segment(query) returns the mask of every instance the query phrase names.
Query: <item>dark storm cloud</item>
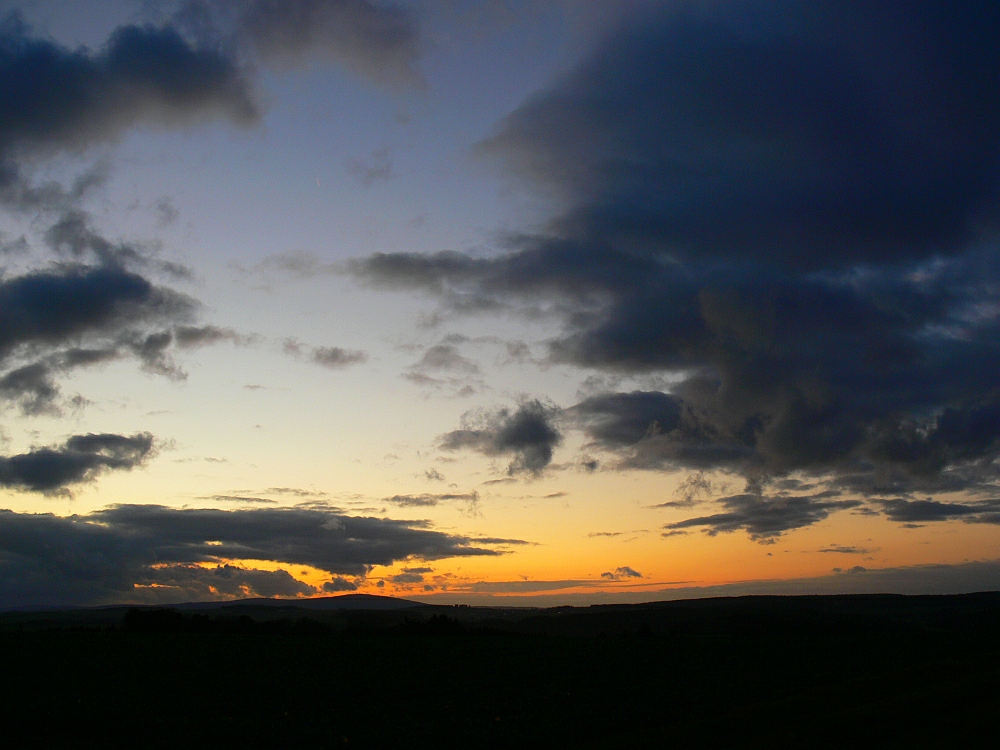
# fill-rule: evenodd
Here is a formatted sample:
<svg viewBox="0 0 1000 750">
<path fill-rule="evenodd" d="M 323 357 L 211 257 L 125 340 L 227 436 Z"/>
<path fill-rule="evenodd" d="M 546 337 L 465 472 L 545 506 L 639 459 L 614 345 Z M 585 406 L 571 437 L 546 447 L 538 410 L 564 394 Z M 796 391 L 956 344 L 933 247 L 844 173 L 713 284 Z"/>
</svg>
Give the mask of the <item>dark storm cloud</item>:
<svg viewBox="0 0 1000 750">
<path fill-rule="evenodd" d="M 522 402 L 514 412 L 505 407 L 486 414 L 467 413 L 463 418 L 463 428 L 447 433 L 440 438 L 440 445 L 443 450 L 452 451 L 470 449 L 488 456 L 514 456 L 507 470 L 510 476 L 523 473 L 539 475 L 551 462 L 554 448 L 562 442 L 562 435 L 553 423 L 558 411 L 538 400 Z"/>
<path fill-rule="evenodd" d="M 71 343 L 83 336 L 109 337 L 143 322 L 166 321 L 193 316 L 198 304 L 189 297 L 169 289 L 155 286 L 142 276 L 114 267 L 94 267 L 70 265 L 41 270 L 0 281 L 0 363 L 19 347 L 54 347 Z"/>
<path fill-rule="evenodd" d="M 930 257 L 939 252 L 959 252 L 997 216 L 995 162 L 1000 113 L 992 95 L 1000 82 L 1000 57 L 993 43 L 1000 24 L 1000 9 L 986 0 L 960 4 L 920 0 L 902 7 L 861 2 L 780 0 L 763 5 L 752 1 L 678 4 L 621 35 L 557 86 L 522 105 L 481 148 L 506 160 L 512 167 L 568 196 L 576 206 L 562 221 L 611 240 L 656 241 L 676 256 L 702 260 L 707 257 L 742 261 L 748 253 L 797 268 L 819 268 Z"/>
<path fill-rule="evenodd" d="M 574 410 L 585 424 L 588 435 L 598 443 L 613 447 L 631 446 L 659 431 L 672 431 L 680 424 L 683 404 L 680 398 L 659 392 L 637 392 L 630 393 L 600 394 L 587 399 L 575 406 Z"/>
<path fill-rule="evenodd" d="M 29 152 L 81 148 L 116 136 L 138 122 L 181 123 L 212 115 L 222 115 L 243 126 L 252 123 L 259 117 L 249 84 L 240 69 L 217 48 L 194 46 L 173 27 L 123 26 L 116 29 L 100 50 L 71 49 L 35 35 L 16 15 L 9 15 L 0 25 L 0 94 L 5 104 L 0 120 L 0 158 L 5 162 Z"/>
<path fill-rule="evenodd" d="M 553 195 L 562 208 L 541 232 L 508 237 L 501 253 L 486 257 L 453 252 L 378 254 L 353 262 L 351 272 L 365 284 L 431 293 L 454 311 L 544 310 L 562 317 L 563 329 L 549 344 L 548 361 L 624 375 L 659 374 L 674 378 L 670 391 L 594 394 L 569 411 L 596 447 L 617 454 L 622 468 L 724 470 L 758 480 L 798 473 L 869 495 L 954 491 L 995 492 L 1000 454 L 1000 272 L 995 240 L 1000 229 L 1000 83 L 1000 6 L 990 2 L 881 4 L 786 0 L 773 3 L 733 2 L 671 4 L 616 35 L 589 60 L 513 112 L 479 149 Z M 747 494 L 708 526 L 735 525 L 763 537 L 770 505 Z M 802 496 L 775 510 L 775 529 L 813 522 L 833 509 L 826 499 Z"/>
<path fill-rule="evenodd" d="M 966 504 L 941 502 L 930 499 L 922 500 L 908 500 L 900 498 L 878 501 L 891 521 L 910 524 L 962 519 L 972 522 L 997 523 L 993 519 L 1000 511 L 1000 500 L 988 500 Z"/>
<path fill-rule="evenodd" d="M 255 597 L 292 597 L 317 593 L 316 588 L 297 580 L 286 571 L 282 570 L 273 571 L 241 568 L 233 565 L 225 564 L 211 568 L 187 564 L 179 564 L 148 568 L 139 583 L 140 587 L 166 588 L 176 601 L 206 599 Z M 150 592 L 154 601 L 156 592 Z"/>
<path fill-rule="evenodd" d="M 861 506 L 860 500 L 835 500 L 810 496 L 781 496 L 769 497 L 748 493 L 721 498 L 718 502 L 726 512 L 691 518 L 663 526 L 667 530 L 679 530 L 703 526 L 709 535 L 744 530 L 756 541 L 768 541 L 788 531 L 812 525 L 827 518 L 832 512 Z"/>
<path fill-rule="evenodd" d="M 175 336 L 168 330 L 149 333 L 143 329 L 192 319 L 200 306 L 193 298 L 169 288 L 158 286 L 142 275 L 114 263 L 95 266 L 72 263 L 56 265 L 0 280 L 0 372 L 0 400 L 16 403 L 25 414 L 60 413 L 58 376 L 71 370 L 100 364 L 130 354 L 140 359 L 145 370 L 179 379 L 185 376 L 167 352 Z M 180 327 L 177 336 L 201 332 L 204 344 L 211 330 Z"/>
<path fill-rule="evenodd" d="M 263 560 L 316 567 L 339 577 L 365 575 L 371 567 L 412 559 L 432 560 L 450 557 L 500 554 L 486 542 L 435 531 L 425 523 L 345 516 L 333 511 L 304 509 L 180 510 L 157 506 L 130 506 L 126 504 L 82 516 L 61 517 L 0 511 L 0 600 L 7 607 L 59 604 L 92 604 L 141 601 L 156 595 L 178 602 L 197 594 L 199 598 L 224 598 L 229 595 L 313 593 L 314 589 L 277 574 L 271 575 L 238 569 L 194 568 L 201 563 L 222 564 L 232 560 Z M 160 592 L 136 588 L 154 585 L 174 587 Z M 245 584 L 250 592 L 237 591 Z"/>
<path fill-rule="evenodd" d="M 140 466 L 153 454 L 153 437 L 146 432 L 130 436 L 111 434 L 91 434 L 72 436 L 62 446 L 51 448 L 35 448 L 26 453 L 0 457 L 0 486 L 5 487 L 47 493 L 64 491 L 71 485 L 93 480 L 98 475 L 110 470 L 131 470 Z"/>
<path fill-rule="evenodd" d="M 345 591 L 356 591 L 359 585 L 345 578 L 336 575 L 332 580 L 324 583 L 321 589 L 325 592 L 330 593 Z"/>
</svg>

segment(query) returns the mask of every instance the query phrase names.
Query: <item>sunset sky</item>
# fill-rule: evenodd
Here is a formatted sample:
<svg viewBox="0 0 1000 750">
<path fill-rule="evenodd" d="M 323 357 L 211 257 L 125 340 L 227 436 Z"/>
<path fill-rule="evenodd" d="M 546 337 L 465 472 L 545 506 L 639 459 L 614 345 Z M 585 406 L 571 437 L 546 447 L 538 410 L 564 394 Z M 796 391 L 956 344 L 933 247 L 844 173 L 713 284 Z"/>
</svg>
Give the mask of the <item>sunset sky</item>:
<svg viewBox="0 0 1000 750">
<path fill-rule="evenodd" d="M 581 604 L 742 593 L 961 592 L 1000 587 L 1000 3 L 980 2 L 469 0 L 385 3 L 372 0 L 37 0 L 0 6 L 0 608 L 373 592 L 442 603 Z"/>
</svg>

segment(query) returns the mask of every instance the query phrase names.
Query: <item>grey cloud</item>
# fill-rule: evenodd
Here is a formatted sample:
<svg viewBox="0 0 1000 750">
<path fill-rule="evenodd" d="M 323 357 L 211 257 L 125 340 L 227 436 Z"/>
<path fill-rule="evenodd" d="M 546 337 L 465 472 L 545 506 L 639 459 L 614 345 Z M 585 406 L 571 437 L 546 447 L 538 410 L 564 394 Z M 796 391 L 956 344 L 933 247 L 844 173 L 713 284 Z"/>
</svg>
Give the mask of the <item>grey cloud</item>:
<svg viewBox="0 0 1000 750">
<path fill-rule="evenodd" d="M 451 493 L 437 494 L 425 493 L 417 495 L 395 495 L 390 497 L 382 498 L 382 502 L 388 503 L 402 507 L 429 507 L 438 505 L 443 502 L 458 501 L 474 504 L 478 503 L 480 498 L 478 492 L 474 491 L 470 493 Z"/>
<path fill-rule="evenodd" d="M 127 268 L 144 267 L 149 265 L 149 258 L 143 248 L 129 243 L 111 241 L 93 227 L 89 216 L 78 208 L 69 208 L 61 213 L 54 223 L 44 233 L 44 241 L 53 252 L 71 256 L 79 260 L 89 255 L 101 265 Z"/>
<path fill-rule="evenodd" d="M 168 350 L 175 337 L 171 330 L 154 330 L 159 326 L 183 323 L 194 318 L 200 306 L 195 299 L 167 287 L 156 286 L 144 276 L 111 262 L 95 266 L 74 263 L 60 264 L 0 280 L 0 399 L 16 403 L 25 414 L 59 414 L 62 406 L 57 378 L 73 369 L 92 366 L 131 355 L 139 359 L 145 370 L 177 379 L 186 377 L 182 369 L 174 362 Z M 179 332 L 201 330 L 180 326 Z"/>
<path fill-rule="evenodd" d="M 847 554 L 852 555 L 863 555 L 870 554 L 873 550 L 868 549 L 851 545 L 845 546 L 833 544 L 826 548 L 818 550 L 821 553 Z"/>
<path fill-rule="evenodd" d="M 0 511 L 0 600 L 8 607 L 79 604 L 101 604 L 143 601 L 152 592 L 135 588 L 179 579 L 177 588 L 160 593 L 176 602 L 192 596 L 191 566 L 207 563 L 218 565 L 234 560 L 267 560 L 292 565 L 309 565 L 341 577 L 365 575 L 374 565 L 390 565 L 398 561 L 498 554 L 486 541 L 435 531 L 422 522 L 344 516 L 338 512 L 310 509 L 179 510 L 159 506 L 123 505 L 81 516 L 66 517 Z M 285 594 L 309 592 L 279 576 L 262 576 L 254 582 L 248 574 L 223 570 L 220 578 L 231 575 L 229 592 L 239 588 L 241 581 L 260 594 L 260 587 L 271 586 Z M 198 586 L 212 582 L 212 568 L 196 575 Z M 223 598 L 206 590 L 200 598 Z"/>
<path fill-rule="evenodd" d="M 218 565 L 213 568 L 187 564 L 148 567 L 140 579 L 140 590 L 145 587 L 166 588 L 168 592 L 167 596 L 174 601 L 241 598 L 248 597 L 292 597 L 317 594 L 317 588 L 299 581 L 284 570 L 273 571 L 243 568 L 228 564 Z M 153 602 L 165 598 L 152 594 Z"/>
<path fill-rule="evenodd" d="M 557 413 L 556 409 L 537 400 L 522 402 L 515 411 L 503 407 L 486 414 L 466 414 L 463 418 L 463 428 L 447 433 L 440 438 L 440 445 L 443 450 L 452 451 L 470 449 L 488 456 L 500 456 L 513 454 L 514 458 L 508 466 L 508 474 L 512 476 L 524 473 L 538 475 L 551 463 L 554 448 L 562 442 L 562 435 L 553 423 Z"/>
<path fill-rule="evenodd" d="M 433 568 L 423 567 L 408 567 L 402 569 L 401 573 L 389 577 L 388 580 L 393 583 L 400 584 L 412 584 L 423 583 L 425 574 L 433 572 Z"/>
<path fill-rule="evenodd" d="M 445 385 L 446 381 L 429 376 L 424 373 L 414 372 L 406 372 L 401 374 L 402 378 L 407 380 L 416 385 L 423 387 L 439 387 Z"/>
<path fill-rule="evenodd" d="M 615 581 L 626 580 L 632 578 L 643 578 L 642 574 L 627 566 L 617 568 L 613 571 L 602 573 L 600 578 L 611 581 Z"/>
<path fill-rule="evenodd" d="M 366 362 L 369 356 L 364 352 L 356 350 L 347 350 L 337 347 L 317 347 L 312 352 L 310 356 L 313 362 L 322 366 L 333 369 L 341 368 L 355 364 Z"/>
<path fill-rule="evenodd" d="M 162 331 L 148 334 L 144 337 L 133 342 L 130 348 L 142 363 L 143 369 L 151 373 L 164 376 L 174 380 L 183 380 L 187 379 L 187 373 L 177 365 L 167 350 L 173 342 L 173 335 L 171 331 Z"/>
<path fill-rule="evenodd" d="M 270 64 L 289 65 L 300 64 L 310 57 L 327 57 L 378 82 L 394 88 L 422 85 L 423 79 L 416 67 L 421 45 L 416 19 L 410 10 L 401 6 L 379 4 L 365 0 L 249 0 L 238 14 L 240 31 L 261 58 Z"/>
<path fill-rule="evenodd" d="M 320 491 L 291 487 L 271 487 L 266 490 L 267 493 L 281 495 L 286 495 L 295 497 L 310 498 L 326 496 L 328 493 Z"/>
<path fill-rule="evenodd" d="M 691 518 L 678 522 L 666 524 L 663 528 L 669 531 L 703 526 L 709 535 L 745 530 L 753 540 L 766 542 L 791 530 L 812 525 L 827 518 L 832 512 L 858 507 L 862 502 L 853 500 L 835 500 L 810 496 L 785 496 L 767 497 L 749 493 L 720 498 L 718 502 L 726 512 Z"/>
<path fill-rule="evenodd" d="M 325 592 L 331 593 L 345 591 L 356 591 L 359 585 L 347 579 L 340 576 L 335 576 L 332 580 L 324 583 L 321 589 Z"/>
<path fill-rule="evenodd" d="M 0 361 L 4 360 L 18 347 L 55 347 L 72 343 L 84 336 L 108 337 L 117 335 L 141 323 L 152 323 L 193 316 L 198 304 L 189 297 L 169 289 L 155 286 L 142 276 L 112 267 L 92 267 L 71 265 L 36 271 L 0 281 Z"/>
<path fill-rule="evenodd" d="M 610 447 L 631 446 L 652 435 L 674 430 L 680 422 L 683 403 L 680 398 L 659 392 L 636 392 L 629 393 L 604 393 L 585 399 L 570 410 L 580 417 L 590 438 L 597 443 Z"/>
<path fill-rule="evenodd" d="M 212 325 L 203 326 L 178 326 L 172 331 L 177 346 L 182 349 L 199 347 L 212 345 L 223 342 L 228 342 L 239 345 L 246 345 L 257 342 L 257 337 L 239 333 L 229 328 L 224 328 Z"/>
<path fill-rule="evenodd" d="M 392 88 L 422 84 L 415 66 L 421 39 L 414 16 L 406 9 L 379 5 L 363 0 L 254 0 L 238 3 L 193 0 L 170 18 L 159 12 L 156 24 L 118 26 L 99 49 L 69 48 L 34 33 L 15 12 L 0 20 L 0 83 L 7 107 L 0 121 L 0 200 L 5 206 L 28 210 L 71 209 L 96 178 L 89 173 L 68 190 L 55 183 L 35 185 L 24 169 L 35 155 L 81 150 L 93 144 L 117 138 L 129 128 L 146 123 L 162 126 L 180 125 L 221 116 L 243 128 L 258 122 L 262 114 L 253 62 L 283 66 L 318 57 L 330 59 Z M 170 206 L 163 205 L 162 217 L 171 218 Z"/>
<path fill-rule="evenodd" d="M 0 486 L 46 493 L 65 491 L 71 485 L 93 480 L 97 475 L 110 470 L 131 470 L 144 464 L 153 454 L 153 437 L 146 432 L 130 436 L 111 434 L 91 434 L 72 436 L 61 446 L 53 448 L 35 448 L 26 453 L 0 457 Z"/>
<path fill-rule="evenodd" d="M 254 496 L 240 495 L 213 495 L 211 496 L 199 498 L 219 502 L 249 504 L 262 504 L 273 505 L 278 504 L 276 500 L 268 498 L 263 498 Z"/>
<path fill-rule="evenodd" d="M 941 502 L 930 499 L 922 500 L 908 500 L 899 498 L 878 501 L 891 521 L 910 524 L 942 521 L 959 518 L 972 521 L 995 523 L 991 514 L 1000 513 L 1000 500 L 993 499 L 966 504 Z"/>
<path fill-rule="evenodd" d="M 388 578 L 389 581 L 396 584 L 411 584 L 422 583 L 424 579 L 421 574 L 409 573 L 401 573 Z"/>
<path fill-rule="evenodd" d="M 194 327 L 181 326 L 174 329 L 142 335 L 125 333 L 116 336 L 103 348 L 72 347 L 55 352 L 39 360 L 10 370 L 0 376 L 0 400 L 16 403 L 25 415 L 49 414 L 58 416 L 62 411 L 60 400 L 61 392 L 55 378 L 76 368 L 93 366 L 121 358 L 130 352 L 139 359 L 146 371 L 176 380 L 184 380 L 188 375 L 174 360 L 169 350 L 173 344 L 182 349 L 209 345 L 225 340 L 240 344 L 250 343 L 256 339 L 213 326 Z M 109 320 L 103 322 L 105 337 L 115 334 L 115 327 L 137 324 L 139 320 L 125 316 L 119 321 L 112 315 Z M 180 317 L 188 317 L 183 298 L 179 307 Z M 25 342 L 27 351 L 40 348 L 38 343 Z M 90 331 L 91 335 L 99 335 L 99 325 Z M 170 318 L 169 312 L 161 317 Z M 174 294 L 165 289 L 167 295 Z"/>
<path fill-rule="evenodd" d="M 315 364 L 331 369 L 339 369 L 366 362 L 368 358 L 367 353 L 359 350 L 349 350 L 338 347 L 309 347 L 293 338 L 288 338 L 283 341 L 283 352 L 296 358 L 309 360 Z"/>
<path fill-rule="evenodd" d="M 17 402 L 24 415 L 36 415 L 56 411 L 54 402 L 59 394 L 59 388 L 52 378 L 51 368 L 42 363 L 34 363 L 10 371 L 0 377 L 0 399 Z"/>
<path fill-rule="evenodd" d="M 364 186 L 369 187 L 376 182 L 387 182 L 396 176 L 392 165 L 390 149 L 388 147 L 375 150 L 369 157 L 363 159 L 357 158 L 348 159 L 345 163 L 345 169 Z"/>
<path fill-rule="evenodd" d="M 0 401 L 14 402 L 25 416 L 49 415 L 56 416 L 61 414 L 66 403 L 73 404 L 74 398 L 67 402 L 61 399 L 61 390 L 55 378 L 75 368 L 91 366 L 119 358 L 121 354 L 116 348 L 96 349 L 70 348 L 36 361 L 10 370 L 0 376 Z"/>
<path fill-rule="evenodd" d="M 410 369 L 420 372 L 433 371 L 444 371 L 467 374 L 476 374 L 480 371 L 477 365 L 460 354 L 457 348 L 450 344 L 438 344 L 427 349 L 422 356 Z"/>
<path fill-rule="evenodd" d="M 172 26 L 123 26 L 116 29 L 98 52 L 80 48 L 73 50 L 34 35 L 15 13 L 0 23 L 0 84 L 5 92 L 5 114 L 0 120 L 0 160 L 7 164 L 7 175 L 17 172 L 10 160 L 27 151 L 75 149 L 115 137 L 138 122 L 182 123 L 217 113 L 243 126 L 259 118 L 250 85 L 240 68 L 215 47 L 193 46 Z"/>
<path fill-rule="evenodd" d="M 114 348 L 68 348 L 58 353 L 56 359 L 61 367 L 69 369 L 76 367 L 89 366 L 100 364 L 117 359 L 121 356 L 119 351 Z"/>
<path fill-rule="evenodd" d="M 163 196 L 155 202 L 153 208 L 157 218 L 157 224 L 162 227 L 167 227 L 176 223 L 179 218 L 180 214 L 178 210 L 169 196 Z"/>
</svg>

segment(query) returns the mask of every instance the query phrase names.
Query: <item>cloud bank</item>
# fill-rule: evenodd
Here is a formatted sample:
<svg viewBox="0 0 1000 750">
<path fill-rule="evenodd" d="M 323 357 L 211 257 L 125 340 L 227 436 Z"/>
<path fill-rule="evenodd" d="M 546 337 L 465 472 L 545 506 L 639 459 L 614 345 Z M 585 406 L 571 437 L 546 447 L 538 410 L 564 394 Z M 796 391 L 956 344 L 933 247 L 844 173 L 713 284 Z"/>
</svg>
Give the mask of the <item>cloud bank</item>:
<svg viewBox="0 0 1000 750">
<path fill-rule="evenodd" d="M 365 576 L 374 565 L 389 565 L 398 561 L 501 554 L 503 540 L 477 540 L 433 530 L 426 522 L 344 516 L 336 511 L 297 508 L 221 510 L 201 509 L 180 510 L 159 506 L 121 505 L 82 516 L 61 517 L 49 514 L 28 514 L 0 510 L 0 598 L 5 607 L 191 600 L 253 595 L 284 596 L 318 593 L 285 572 L 237 568 L 229 560 L 255 560 L 310 566 L 333 574 L 335 582 L 346 576 Z M 86 436 L 92 444 L 108 436 Z"/>
<path fill-rule="evenodd" d="M 548 361 L 620 376 L 658 374 L 677 382 L 669 391 L 595 394 L 570 410 L 594 447 L 615 455 L 621 468 L 728 472 L 746 477 L 752 489 L 793 474 L 822 479 L 833 489 L 877 497 L 922 492 L 996 493 L 1000 452 L 1000 399 L 995 375 L 1000 365 L 1000 262 L 996 242 L 1000 220 L 1000 47 L 1000 9 L 993 3 L 914 2 L 890 7 L 870 3 L 785 0 L 769 3 L 737 1 L 670 4 L 615 35 L 594 56 L 511 113 L 478 149 L 553 198 L 561 207 L 540 232 L 510 235 L 500 253 L 487 258 L 455 252 L 376 254 L 353 262 L 352 273 L 365 284 L 431 294 L 456 313 L 547 309 L 562 318 L 562 331 L 548 343 Z M 827 497 L 773 499 L 753 493 L 721 500 L 723 513 L 686 522 L 719 531 L 737 527 L 759 536 L 817 522 L 838 507 Z M 500 454 L 496 428 L 451 432 L 442 445 Z M 533 458 L 534 471 L 547 462 L 544 449 Z"/>
</svg>

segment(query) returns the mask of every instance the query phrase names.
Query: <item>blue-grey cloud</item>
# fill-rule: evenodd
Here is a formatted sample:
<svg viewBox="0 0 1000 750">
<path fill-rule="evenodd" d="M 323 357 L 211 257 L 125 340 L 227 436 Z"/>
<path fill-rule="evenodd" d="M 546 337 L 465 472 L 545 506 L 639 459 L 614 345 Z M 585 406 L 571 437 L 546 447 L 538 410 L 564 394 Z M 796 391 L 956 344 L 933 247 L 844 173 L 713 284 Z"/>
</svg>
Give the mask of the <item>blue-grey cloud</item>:
<svg viewBox="0 0 1000 750">
<path fill-rule="evenodd" d="M 150 7 L 145 15 L 156 22 L 117 26 L 98 49 L 66 47 L 32 30 L 15 11 L 0 19 L 0 89 L 5 107 L 0 117 L 0 204 L 26 210 L 71 208 L 93 181 L 90 176 L 68 189 L 55 183 L 34 184 L 28 163 L 35 157 L 68 150 L 77 152 L 96 143 L 113 140 L 137 125 L 173 126 L 222 117 L 242 128 L 258 123 L 263 111 L 255 69 L 259 65 L 283 67 L 317 59 L 329 59 L 395 89 L 423 83 L 415 64 L 422 47 L 418 25 L 410 9 L 358 0 L 246 0 L 237 3 L 191 0 L 169 16 Z"/>
<path fill-rule="evenodd" d="M 491 413 L 467 413 L 463 419 L 463 427 L 440 436 L 440 447 L 445 451 L 473 450 L 488 456 L 513 456 L 507 470 L 510 476 L 524 473 L 538 475 L 548 466 L 552 459 L 554 448 L 561 443 L 563 437 L 553 422 L 558 414 L 556 409 L 537 400 L 522 402 L 514 412 L 504 406 Z"/>
<path fill-rule="evenodd" d="M 199 306 L 190 297 L 166 288 L 156 286 L 140 275 L 112 266 L 102 267 L 71 265 L 36 271 L 0 281 L 0 363 L 21 347 L 57 347 L 67 345 L 86 337 L 109 338 L 142 324 L 165 322 L 192 317 Z"/>
<path fill-rule="evenodd" d="M 240 67 L 218 47 L 194 45 L 171 26 L 121 26 L 115 30 L 100 50 L 72 49 L 35 34 L 15 13 L 0 21 L 0 88 L 3 92 L 4 109 L 0 119 L 0 195 L 12 199 L 30 195 L 17 186 L 25 180 L 18 164 L 27 154 L 79 149 L 118 136 L 128 128 L 141 123 L 181 124 L 218 114 L 244 126 L 259 119 L 252 88 Z"/>
<path fill-rule="evenodd" d="M 858 507 L 862 502 L 855 500 L 836 500 L 825 497 L 805 496 L 776 496 L 770 497 L 748 493 L 721 498 L 718 502 L 725 511 L 705 516 L 694 517 L 664 525 L 667 532 L 697 527 L 704 528 L 709 535 L 745 530 L 755 541 L 768 542 L 790 530 L 812 525 L 827 518 L 832 512 Z"/>
<path fill-rule="evenodd" d="M 154 447 L 153 437 L 148 432 L 129 436 L 110 434 L 87 434 L 70 437 L 63 445 L 52 448 L 35 448 L 25 453 L 0 457 L 0 486 L 46 493 L 65 491 L 69 486 L 93 480 L 99 474 L 112 470 L 131 470 L 140 466 L 151 457 Z"/>
<path fill-rule="evenodd" d="M 73 263 L 59 264 L 0 280 L 0 401 L 16 404 L 25 415 L 58 414 L 65 403 L 57 380 L 73 369 L 89 367 L 125 357 L 136 357 L 147 371 L 179 379 L 187 376 L 174 361 L 169 350 L 174 343 L 185 348 L 241 338 L 233 332 L 208 326 L 198 327 L 183 324 L 195 318 L 200 307 L 196 300 L 175 290 L 154 284 L 151 280 L 116 263 L 94 265 Z M 181 323 L 174 329 L 161 327 Z"/>
<path fill-rule="evenodd" d="M 992 499 L 977 502 L 967 503 L 941 502 L 929 498 L 925 500 L 908 500 L 901 497 L 879 501 L 886 515 L 890 520 L 902 523 L 914 524 L 961 519 L 969 522 L 990 523 L 1000 523 L 1000 500 Z"/>
</svg>

